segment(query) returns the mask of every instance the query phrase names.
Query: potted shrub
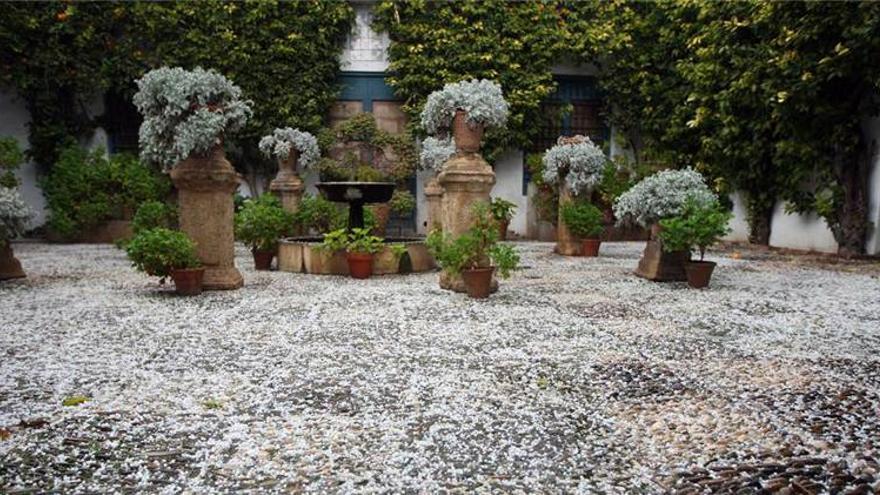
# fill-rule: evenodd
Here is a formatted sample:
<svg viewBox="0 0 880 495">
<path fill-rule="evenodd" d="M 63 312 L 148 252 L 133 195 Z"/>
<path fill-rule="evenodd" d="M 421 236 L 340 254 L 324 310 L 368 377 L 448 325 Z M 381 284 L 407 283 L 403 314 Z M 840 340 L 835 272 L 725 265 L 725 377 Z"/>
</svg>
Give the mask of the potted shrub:
<svg viewBox="0 0 880 495">
<path fill-rule="evenodd" d="M 308 132 L 288 127 L 275 129 L 272 134 L 263 137 L 259 143 L 259 148 L 265 156 L 276 159 L 278 163 L 278 172 L 270 185 L 270 190 L 280 195 L 282 207 L 292 213 L 296 211 L 302 196 L 304 188 L 302 180 L 299 176 L 297 170 L 298 166 L 304 169 L 308 168 L 316 164 L 320 157 L 320 150 L 316 137 Z"/>
<path fill-rule="evenodd" d="M 636 274 L 645 278 L 659 281 L 686 280 L 684 264 L 690 257 L 690 253 L 686 250 L 671 251 L 662 247 L 660 220 L 678 216 L 683 212 L 685 201 L 689 199 L 699 205 L 706 206 L 718 201 L 717 197 L 707 186 L 702 175 L 691 169 L 661 171 L 643 179 L 619 197 L 612 208 L 619 224 L 634 223 L 651 230 L 651 237 L 640 260 Z"/>
<path fill-rule="evenodd" d="M 408 190 L 396 189 L 393 194 L 391 199 L 388 203 L 391 211 L 392 212 L 399 217 L 407 217 L 416 209 L 416 199 Z"/>
<path fill-rule="evenodd" d="M 437 262 L 444 270 L 454 274 L 460 274 L 466 286 L 468 295 L 473 298 L 486 298 L 492 292 L 492 277 L 495 272 L 503 278 L 507 278 L 512 270 L 516 268 L 519 262 L 519 256 L 512 246 L 499 244 L 499 229 L 486 204 L 477 202 L 473 210 L 474 225 L 468 230 L 457 238 L 436 229 L 429 234 L 427 244 Z"/>
<path fill-rule="evenodd" d="M 561 215 L 561 205 L 570 202 L 575 195 L 589 200 L 594 189 L 601 181 L 607 160 L 602 150 L 587 137 L 586 136 L 560 137 L 555 145 L 546 152 L 543 157 L 542 182 L 558 187 L 559 215 Z M 575 255 L 581 252 L 582 244 L 577 242 L 564 221 L 557 220 L 557 253 L 565 255 Z"/>
<path fill-rule="evenodd" d="M 146 162 L 158 164 L 169 170 L 172 180 L 178 189 L 180 228 L 195 241 L 200 259 L 205 267 L 204 285 L 205 289 L 234 289 L 244 284 L 241 275 L 234 265 L 233 194 L 239 184 L 239 176 L 225 157 L 223 144 L 229 137 L 242 129 L 252 114 L 251 102 L 243 98 L 241 89 L 216 71 L 198 68 L 191 70 L 165 67 L 148 72 L 137 82 L 138 90 L 132 100 L 144 118 L 139 134 L 141 157 Z"/>
<path fill-rule="evenodd" d="M 196 295 L 202 293 L 204 270 L 196 253 L 196 245 L 185 233 L 163 228 L 156 228 L 141 232 L 130 241 L 125 248 L 128 256 L 136 269 L 152 276 L 160 276 L 160 284 L 164 284 L 165 280 L 169 277 L 174 281 L 176 292 L 181 295 Z"/>
<path fill-rule="evenodd" d="M 369 228 L 355 228 L 350 231 L 339 229 L 324 235 L 323 249 L 331 251 L 345 250 L 350 275 L 354 278 L 365 279 L 371 276 L 373 268 L 373 256 L 384 246 L 384 240 L 378 236 L 373 236 Z"/>
<path fill-rule="evenodd" d="M 132 233 L 136 235 L 143 231 L 161 227 L 169 229 L 177 229 L 178 219 L 178 215 L 177 210 L 174 205 L 159 201 L 147 201 L 140 206 L 136 212 L 132 220 Z"/>
<path fill-rule="evenodd" d="M 272 194 L 264 194 L 255 199 L 246 200 L 241 209 L 235 216 L 235 234 L 237 239 L 241 241 L 251 249 L 254 260 L 256 270 L 269 270 L 273 259 L 277 252 L 279 239 L 289 233 L 292 228 L 294 220 L 293 214 L 283 209 L 280 200 Z"/>
<path fill-rule="evenodd" d="M 502 198 L 493 198 L 490 203 L 490 210 L 494 219 L 498 223 L 500 240 L 506 240 L 509 223 L 513 216 L 516 208 L 515 204 Z"/>
<path fill-rule="evenodd" d="M 468 153 L 475 153 L 479 151 L 484 129 L 490 127 L 505 127 L 509 113 L 509 104 L 504 98 L 501 86 L 496 82 L 484 79 L 480 80 L 474 79 L 455 83 L 446 84 L 443 89 L 430 94 L 421 115 L 421 123 L 430 135 L 445 134 L 451 127 L 456 150 Z"/>
<path fill-rule="evenodd" d="M 12 239 L 24 233 L 27 222 L 31 215 L 31 211 L 21 198 L 17 190 L 18 189 L 0 186 L 0 280 L 22 278 L 26 276 L 19 261 L 14 255 L 11 244 Z"/>
<path fill-rule="evenodd" d="M 591 203 L 583 201 L 571 201 L 564 203 L 561 207 L 561 216 L 562 220 L 572 233 L 582 240 L 583 247 L 582 252 L 583 256 L 592 257 L 598 256 L 601 242 L 600 237 L 604 230 L 604 215 L 601 209 Z"/>
<path fill-rule="evenodd" d="M 688 283 L 691 287 L 700 288 L 708 286 L 716 263 L 704 260 L 705 252 L 708 247 L 718 242 L 720 238 L 730 232 L 728 224 L 732 217 L 732 213 L 723 208 L 718 201 L 706 204 L 689 196 L 685 202 L 681 212 L 678 216 L 661 219 L 659 223 L 661 227 L 659 235 L 665 250 L 672 251 L 698 251 L 700 255 L 699 261 L 690 260 L 685 263 L 685 269 Z"/>
</svg>

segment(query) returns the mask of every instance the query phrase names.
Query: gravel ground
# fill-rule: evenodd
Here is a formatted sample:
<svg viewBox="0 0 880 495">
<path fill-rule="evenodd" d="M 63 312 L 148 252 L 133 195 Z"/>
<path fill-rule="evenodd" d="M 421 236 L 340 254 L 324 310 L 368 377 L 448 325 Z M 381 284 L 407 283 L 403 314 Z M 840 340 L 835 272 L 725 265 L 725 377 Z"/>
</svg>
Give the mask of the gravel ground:
<svg viewBox="0 0 880 495">
<path fill-rule="evenodd" d="M 20 244 L 14 247 L 30 278 L 0 285 L 0 491 L 127 492 L 410 492 L 757 493 L 880 493 L 880 281 L 876 270 L 846 272 L 770 261 L 721 258 L 710 290 L 690 290 L 680 283 L 650 283 L 632 275 L 642 244 L 604 243 L 600 259 L 565 258 L 552 255 L 550 243 L 520 243 L 524 266 L 489 300 L 477 301 L 438 289 L 436 273 L 357 279 L 255 271 L 247 252 L 239 246 L 237 262 L 246 280 L 244 289 L 181 299 L 129 268 L 123 253 L 109 246 Z M 78 405 L 62 405 L 79 396 L 88 400 Z"/>
</svg>

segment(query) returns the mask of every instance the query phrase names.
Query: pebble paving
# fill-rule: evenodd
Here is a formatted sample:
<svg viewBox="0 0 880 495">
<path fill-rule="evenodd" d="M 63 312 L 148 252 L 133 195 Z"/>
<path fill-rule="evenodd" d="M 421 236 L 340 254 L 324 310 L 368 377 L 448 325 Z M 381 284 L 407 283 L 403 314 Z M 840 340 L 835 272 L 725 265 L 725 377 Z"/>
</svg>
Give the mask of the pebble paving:
<svg viewBox="0 0 880 495">
<path fill-rule="evenodd" d="M 131 268 L 122 252 L 110 246 L 21 243 L 14 248 L 30 277 L 0 284 L 0 493 L 301 493 L 679 493 L 880 494 L 880 269 L 837 269 L 709 253 L 719 264 L 709 290 L 691 290 L 682 283 L 653 283 L 632 276 L 642 244 L 606 243 L 596 259 L 558 257 L 547 243 L 517 243 L 525 265 L 488 300 L 478 301 L 439 289 L 436 273 L 380 277 L 362 281 L 340 277 L 254 271 L 249 254 L 239 245 L 236 258 L 247 283 L 243 289 L 182 299 Z"/>
</svg>

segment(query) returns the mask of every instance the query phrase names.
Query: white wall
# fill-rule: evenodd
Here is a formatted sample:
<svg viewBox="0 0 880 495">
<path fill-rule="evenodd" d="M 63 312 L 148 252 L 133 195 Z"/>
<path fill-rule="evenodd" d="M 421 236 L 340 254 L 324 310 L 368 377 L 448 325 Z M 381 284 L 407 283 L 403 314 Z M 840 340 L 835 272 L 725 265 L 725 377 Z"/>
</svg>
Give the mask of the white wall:
<svg viewBox="0 0 880 495">
<path fill-rule="evenodd" d="M 730 195 L 730 199 L 733 204 L 733 210 L 734 216 L 729 225 L 732 231 L 727 235 L 723 240 L 737 242 L 747 242 L 749 235 L 749 227 L 747 219 L 747 211 L 742 193 L 737 192 Z"/>
<path fill-rule="evenodd" d="M 880 143 L 877 142 L 880 137 L 880 118 L 872 118 L 865 123 L 864 130 L 867 136 L 873 136 L 870 145 L 873 153 L 871 158 L 872 168 L 868 181 L 870 194 L 869 198 L 868 219 L 871 224 L 868 231 L 868 238 L 866 250 L 868 254 L 880 254 Z"/>
<path fill-rule="evenodd" d="M 376 33 L 371 27 L 373 2 L 352 2 L 355 13 L 355 24 L 346 40 L 340 60 L 342 71 L 384 72 L 388 66 L 387 51 L 390 41 L 387 33 Z"/>
<path fill-rule="evenodd" d="M 781 201 L 776 204 L 773 214 L 771 227 L 770 246 L 828 253 L 837 253 L 838 246 L 825 220 L 813 213 L 809 214 L 785 213 L 785 203 Z"/>
<path fill-rule="evenodd" d="M 522 236 L 527 235 L 528 197 L 523 193 L 523 152 L 519 150 L 507 150 L 500 156 L 495 165 L 496 182 L 491 192 L 491 197 L 498 197 L 514 203 L 516 207 L 514 216 L 511 220 L 508 229 L 512 233 Z"/>
<path fill-rule="evenodd" d="M 23 100 L 17 98 L 12 91 L 0 87 L 0 136 L 11 136 L 17 140 L 22 150 L 26 150 L 28 146 L 28 125 L 30 117 Z M 27 162 L 16 172 L 22 184 L 20 190 L 22 197 L 35 213 L 28 225 L 31 228 L 44 224 L 46 218 L 45 201 L 41 190 L 37 184 L 37 167 L 33 163 Z"/>
</svg>

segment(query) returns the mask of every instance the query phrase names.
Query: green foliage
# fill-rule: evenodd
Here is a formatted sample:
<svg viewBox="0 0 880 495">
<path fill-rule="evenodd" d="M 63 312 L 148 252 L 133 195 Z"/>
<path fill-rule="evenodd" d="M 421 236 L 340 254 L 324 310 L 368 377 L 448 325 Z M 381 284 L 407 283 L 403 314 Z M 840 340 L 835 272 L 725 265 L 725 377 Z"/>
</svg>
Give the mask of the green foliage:
<svg viewBox="0 0 880 495">
<path fill-rule="evenodd" d="M 65 398 L 62 402 L 62 406 L 68 407 L 73 406 L 77 406 L 86 402 L 90 400 L 88 397 L 80 395 L 76 395 Z"/>
<path fill-rule="evenodd" d="M 502 198 L 491 198 L 490 207 L 491 213 L 494 219 L 499 222 L 510 221 L 512 218 L 516 209 L 516 205 L 513 203 Z"/>
<path fill-rule="evenodd" d="M 40 183 L 50 211 L 47 226 L 63 238 L 74 239 L 85 230 L 108 220 L 127 218 L 145 201 L 165 199 L 170 190 L 170 182 L 166 176 L 142 164 L 136 157 L 126 154 L 107 156 L 102 148 L 90 151 L 76 145 L 64 150 L 49 174 Z"/>
<path fill-rule="evenodd" d="M 402 243 L 395 243 L 393 244 L 388 244 L 388 247 L 392 253 L 395 259 L 399 260 L 409 251 L 406 245 Z"/>
<path fill-rule="evenodd" d="M 390 180 L 401 184 L 414 174 L 418 165 L 419 155 L 412 137 L 406 131 L 402 134 L 393 134 L 378 127 L 373 113 L 365 112 L 355 115 L 338 126 L 334 135 L 334 143 L 345 151 L 342 159 L 335 163 L 324 162 L 321 170 L 336 175 L 335 179 L 340 180 L 338 176 L 348 177 L 342 180 L 352 180 L 374 182 Z"/>
<path fill-rule="evenodd" d="M 327 111 L 334 101 L 338 90 L 333 83 L 339 68 L 339 55 L 355 16 L 349 3 L 323 0 L 304 2 L 284 2 L 276 0 L 245 2 L 209 0 L 197 3 L 133 2 L 96 3 L 54 1 L 3 5 L 0 28 L 0 82 L 11 83 L 25 99 L 33 120 L 30 127 L 31 152 L 37 162 L 48 166 L 56 161 L 59 147 L 68 139 L 86 136 L 98 122 L 82 111 L 85 102 L 109 88 L 130 95 L 133 81 L 152 68 L 170 66 L 214 68 L 237 83 L 248 96 L 255 98 L 254 115 L 236 142 L 242 155 L 251 158 L 247 164 L 264 163 L 257 152 L 257 139 L 281 123 L 314 132 L 321 128 Z"/>
<path fill-rule="evenodd" d="M 662 228 L 660 232 L 660 236 L 664 251 L 688 251 L 699 250 L 701 262 L 707 248 L 715 243 L 730 231 L 728 224 L 733 214 L 717 203 L 706 205 L 692 199 L 687 199 L 682 214 L 676 217 L 661 219 L 659 223 Z"/>
<path fill-rule="evenodd" d="M 322 233 L 326 233 L 344 227 L 347 221 L 346 213 L 343 209 L 319 195 L 317 197 L 307 194 L 302 197 L 298 210 L 293 214 L 293 224 L 302 234 L 307 235 L 311 232 Z M 365 208 L 365 218 L 369 210 Z"/>
<path fill-rule="evenodd" d="M 449 2 L 440 0 L 408 1 L 383 0 L 377 4 L 375 27 L 389 33 L 391 44 L 388 52 L 390 60 L 388 83 L 405 103 L 404 108 L 413 122 L 417 122 L 428 95 L 448 83 L 474 78 L 494 80 L 500 83 L 511 110 L 506 129 L 489 130 L 484 141 L 484 153 L 491 162 L 504 149 L 510 147 L 527 148 L 540 131 L 533 123 L 539 120 L 540 103 L 557 88 L 550 71 L 567 44 L 563 31 L 563 15 L 554 3 L 540 2 L 511 2 L 500 0 Z"/>
<path fill-rule="evenodd" d="M 426 240 L 426 244 L 437 262 L 443 269 L 450 273 L 457 274 L 463 270 L 495 266 L 498 273 L 503 279 L 509 277 L 511 271 L 517 267 L 519 262 L 519 256 L 512 246 L 499 243 L 499 231 L 497 222 L 492 215 L 488 204 L 480 203 L 474 205 L 472 212 L 474 221 L 473 225 L 468 231 L 457 237 L 453 237 L 438 230 L 431 231 Z"/>
<path fill-rule="evenodd" d="M 240 211 L 235 216 L 235 236 L 252 250 L 261 251 L 276 251 L 278 244 L 278 239 L 290 233 L 294 222 L 293 215 L 283 209 L 280 201 L 276 196 L 266 193 L 255 199 L 246 200 Z"/>
<path fill-rule="evenodd" d="M 15 172 L 24 160 L 24 155 L 21 150 L 16 139 L 12 137 L 2 137 L 0 140 L 0 187 L 13 188 L 18 186 L 19 182 L 15 174 Z"/>
<path fill-rule="evenodd" d="M 350 253 L 368 253 L 373 254 L 379 251 L 384 245 L 384 241 L 381 237 L 373 236 L 370 228 L 353 228 L 350 232 L 344 228 L 335 230 L 324 235 L 324 240 L 321 246 L 322 249 L 333 252 L 334 251 L 345 250 Z"/>
<path fill-rule="evenodd" d="M 542 154 L 529 154 L 526 158 L 526 165 L 530 173 L 531 181 L 536 187 L 536 191 L 533 200 L 539 219 L 556 225 L 558 221 L 558 207 L 559 203 L 558 188 L 551 184 L 546 183 L 543 178 L 543 173 L 544 167 Z"/>
<path fill-rule="evenodd" d="M 197 256 L 195 243 L 184 233 L 163 228 L 157 228 L 141 232 L 130 241 L 125 248 L 129 258 L 136 269 L 149 275 L 161 277 L 163 282 L 175 269 L 189 269 L 201 266 L 201 262 Z"/>
<path fill-rule="evenodd" d="M 389 203 L 392 211 L 400 215 L 406 215 L 412 212 L 416 207 L 416 198 L 407 190 L 398 189 L 395 190 Z"/>
<path fill-rule="evenodd" d="M 562 205 L 561 214 L 563 221 L 566 225 L 576 236 L 586 239 L 591 239 L 598 238 L 604 230 L 604 216 L 602 210 L 589 202 L 581 201 L 569 201 Z"/>
<path fill-rule="evenodd" d="M 156 228 L 176 229 L 178 222 L 178 212 L 174 205 L 160 201 L 154 200 L 145 202 L 139 207 L 132 220 L 131 226 L 133 234 L 136 235 L 144 231 Z"/>
</svg>

